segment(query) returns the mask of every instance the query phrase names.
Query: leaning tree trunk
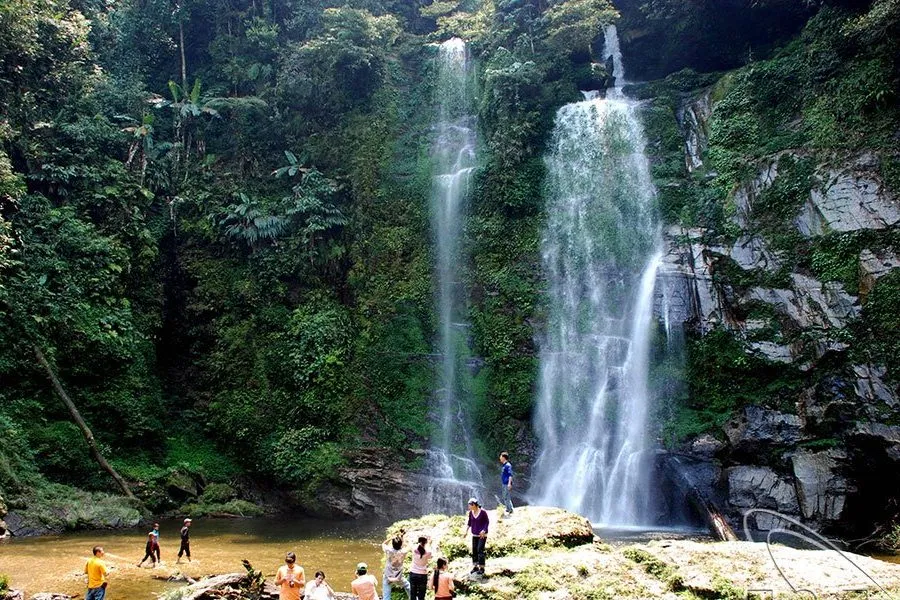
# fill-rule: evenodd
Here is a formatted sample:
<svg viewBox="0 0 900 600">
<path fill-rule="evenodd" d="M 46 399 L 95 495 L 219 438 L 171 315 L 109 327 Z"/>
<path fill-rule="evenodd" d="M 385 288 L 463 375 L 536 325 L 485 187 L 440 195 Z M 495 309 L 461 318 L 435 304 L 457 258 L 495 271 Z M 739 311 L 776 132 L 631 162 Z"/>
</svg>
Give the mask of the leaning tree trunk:
<svg viewBox="0 0 900 600">
<path fill-rule="evenodd" d="M 72 418 L 83 434 L 93 457 L 103 470 L 107 471 L 128 498 L 135 499 L 127 483 L 107 461 L 101 453 L 91 431 L 78 410 L 62 386 L 55 372 L 39 347 L 35 345 L 33 349 L 38 360 L 44 369 L 54 389 L 66 406 Z"/>
</svg>

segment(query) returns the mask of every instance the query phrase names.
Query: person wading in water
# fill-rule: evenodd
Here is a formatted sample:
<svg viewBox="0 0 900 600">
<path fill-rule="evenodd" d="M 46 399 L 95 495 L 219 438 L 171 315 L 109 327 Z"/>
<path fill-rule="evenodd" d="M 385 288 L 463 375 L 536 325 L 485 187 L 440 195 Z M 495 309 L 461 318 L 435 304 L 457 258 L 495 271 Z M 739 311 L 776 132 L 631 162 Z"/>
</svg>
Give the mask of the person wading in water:
<svg viewBox="0 0 900 600">
<path fill-rule="evenodd" d="M 104 600 L 108 582 L 107 581 L 108 568 L 103 560 L 104 552 L 102 546 L 96 546 L 92 548 L 93 557 L 86 562 L 84 572 L 88 577 L 88 589 L 84 600 Z"/>
<path fill-rule="evenodd" d="M 180 533 L 181 539 L 181 543 L 176 563 L 180 563 L 182 555 L 186 555 L 189 562 L 191 562 L 190 541 L 189 536 L 190 538 L 189 529 L 192 522 L 190 518 L 185 518 Z"/>
<path fill-rule="evenodd" d="M 143 563 L 149 558 L 151 561 L 154 569 L 157 565 L 157 557 L 159 553 L 158 540 L 155 533 L 152 531 L 148 533 L 148 538 L 145 547 L 145 554 L 141 561 L 137 565 L 137 567 L 142 567 Z"/>
</svg>

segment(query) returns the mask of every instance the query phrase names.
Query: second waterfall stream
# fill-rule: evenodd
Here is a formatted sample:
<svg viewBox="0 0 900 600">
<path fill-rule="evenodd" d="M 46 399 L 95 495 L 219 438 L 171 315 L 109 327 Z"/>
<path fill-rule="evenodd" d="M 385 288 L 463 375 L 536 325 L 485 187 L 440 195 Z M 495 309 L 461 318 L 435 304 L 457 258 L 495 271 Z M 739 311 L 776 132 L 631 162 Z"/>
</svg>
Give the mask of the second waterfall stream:
<svg viewBox="0 0 900 600">
<path fill-rule="evenodd" d="M 546 211 L 548 216 L 542 244 L 543 263 L 548 282 L 548 324 L 540 343 L 540 378 L 535 423 L 540 446 L 530 495 L 535 502 L 561 506 L 585 515 L 600 526 L 644 526 L 652 524 L 647 424 L 652 401 L 648 377 L 656 273 L 661 257 L 661 235 L 643 131 L 637 115 L 637 105 L 621 93 L 624 75 L 615 26 L 606 29 L 604 56 L 613 58 L 615 84 L 603 98 L 596 97 L 564 106 L 557 112 L 552 141 L 547 156 Z"/>
</svg>

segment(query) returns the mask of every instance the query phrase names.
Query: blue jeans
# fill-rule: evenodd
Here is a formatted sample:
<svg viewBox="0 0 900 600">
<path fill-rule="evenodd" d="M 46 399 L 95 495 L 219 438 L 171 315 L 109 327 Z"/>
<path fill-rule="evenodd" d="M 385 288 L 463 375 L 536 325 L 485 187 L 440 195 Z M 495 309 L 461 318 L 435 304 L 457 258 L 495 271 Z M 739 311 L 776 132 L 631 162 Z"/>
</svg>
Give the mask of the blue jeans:
<svg viewBox="0 0 900 600">
<path fill-rule="evenodd" d="M 410 583 L 406 578 L 401 576 L 400 580 L 396 582 L 389 582 L 387 576 L 383 574 L 382 583 L 382 589 L 383 591 L 382 600 L 390 600 L 392 587 L 398 584 L 402 584 L 408 598 L 411 598 Z"/>
<path fill-rule="evenodd" d="M 500 498 L 506 509 L 509 514 L 513 514 L 513 506 L 511 501 L 510 490 L 505 484 L 502 484 Z"/>
<path fill-rule="evenodd" d="M 88 588 L 85 600 L 104 600 L 106 588 L 104 587 L 99 587 L 95 588 Z"/>
</svg>

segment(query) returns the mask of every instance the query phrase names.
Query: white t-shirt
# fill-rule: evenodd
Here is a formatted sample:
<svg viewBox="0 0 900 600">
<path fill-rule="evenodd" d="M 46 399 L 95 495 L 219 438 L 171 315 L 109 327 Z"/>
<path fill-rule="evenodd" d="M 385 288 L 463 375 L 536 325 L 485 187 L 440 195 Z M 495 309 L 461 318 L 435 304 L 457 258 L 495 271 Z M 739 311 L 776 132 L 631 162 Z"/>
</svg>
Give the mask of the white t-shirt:
<svg viewBox="0 0 900 600">
<path fill-rule="evenodd" d="M 321 585 L 314 579 L 307 583 L 304 592 L 304 600 L 332 600 L 334 597 L 329 588 L 324 582 Z"/>
</svg>

